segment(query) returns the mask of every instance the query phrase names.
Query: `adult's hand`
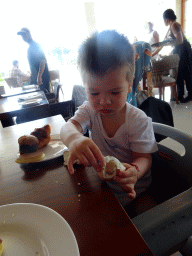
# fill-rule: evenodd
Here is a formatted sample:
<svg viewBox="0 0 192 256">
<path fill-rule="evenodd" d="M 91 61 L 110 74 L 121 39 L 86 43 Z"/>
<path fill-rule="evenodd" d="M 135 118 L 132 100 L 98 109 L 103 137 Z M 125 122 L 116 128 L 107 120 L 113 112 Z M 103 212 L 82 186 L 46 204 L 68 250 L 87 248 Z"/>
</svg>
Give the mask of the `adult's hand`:
<svg viewBox="0 0 192 256">
<path fill-rule="evenodd" d="M 40 85 L 44 83 L 42 83 L 42 79 L 41 75 L 38 75 L 37 80 L 37 84 Z"/>
</svg>

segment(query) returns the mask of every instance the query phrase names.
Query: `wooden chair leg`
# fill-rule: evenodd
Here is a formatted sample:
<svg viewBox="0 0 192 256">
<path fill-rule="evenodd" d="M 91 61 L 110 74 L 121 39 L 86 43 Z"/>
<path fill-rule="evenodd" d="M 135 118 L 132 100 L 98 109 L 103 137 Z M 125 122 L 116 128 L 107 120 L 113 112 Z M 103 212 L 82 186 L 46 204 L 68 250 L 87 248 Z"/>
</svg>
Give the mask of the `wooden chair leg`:
<svg viewBox="0 0 192 256">
<path fill-rule="evenodd" d="M 148 87 L 148 97 L 154 96 L 153 95 L 153 87 L 154 86 L 150 85 Z"/>
<path fill-rule="evenodd" d="M 165 101 L 165 94 L 164 96 L 165 91 L 165 87 L 163 87 L 162 90 L 163 97 L 163 101 Z"/>
<path fill-rule="evenodd" d="M 159 87 L 159 99 L 161 99 L 161 89 Z"/>
<path fill-rule="evenodd" d="M 176 104 L 179 104 L 177 92 L 176 85 L 176 83 L 173 87 L 175 99 L 176 100 Z"/>
</svg>

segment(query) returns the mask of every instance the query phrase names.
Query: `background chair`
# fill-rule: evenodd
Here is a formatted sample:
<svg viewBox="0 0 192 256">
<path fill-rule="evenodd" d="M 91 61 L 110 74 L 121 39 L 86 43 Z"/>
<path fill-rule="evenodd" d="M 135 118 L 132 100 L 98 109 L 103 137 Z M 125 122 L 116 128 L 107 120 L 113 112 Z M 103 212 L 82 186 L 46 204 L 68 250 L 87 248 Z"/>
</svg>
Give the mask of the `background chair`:
<svg viewBox="0 0 192 256">
<path fill-rule="evenodd" d="M 190 236 L 192 236 L 192 174 L 192 137 L 177 129 L 163 124 L 153 123 L 154 131 L 156 133 L 170 138 L 182 144 L 186 151 L 181 155 L 165 146 L 158 144 L 158 152 L 153 154 L 152 175 L 152 182 L 149 188 L 141 194 L 126 207 L 125 208 L 132 221 L 152 251 L 155 256 L 161 255 L 165 256 L 170 255 L 179 250 L 186 255 L 192 255 L 192 240 Z"/>
<path fill-rule="evenodd" d="M 75 112 L 79 106 L 83 104 L 83 102 L 88 100 L 85 90 L 85 88 L 81 85 L 75 85 L 73 86 L 72 95 L 72 101 L 74 102 L 75 106 Z"/>
<path fill-rule="evenodd" d="M 163 95 L 163 101 L 165 99 L 164 94 L 164 88 L 168 86 L 172 87 L 175 99 L 177 104 L 178 104 L 178 99 L 176 86 L 176 82 L 178 70 L 179 63 L 180 57 L 176 54 L 174 54 L 169 56 L 165 56 L 162 60 L 156 61 L 157 60 L 152 60 L 152 71 L 147 72 L 147 75 L 148 89 L 152 82 L 152 88 L 158 88 L 159 90 L 159 99 L 161 99 Z"/>
<path fill-rule="evenodd" d="M 52 70 L 50 71 L 49 72 L 50 78 L 50 82 L 51 92 L 53 89 L 55 80 L 56 82 L 60 82 L 60 71 L 58 70 Z"/>
<path fill-rule="evenodd" d="M 53 80 L 52 89 L 53 92 L 51 93 L 45 93 L 46 96 L 50 104 L 61 102 L 65 101 L 64 100 L 64 95 L 63 86 L 60 82 L 54 81 Z"/>
<path fill-rule="evenodd" d="M 174 125 L 173 116 L 171 107 L 169 103 L 161 100 L 154 97 L 149 97 L 143 101 L 143 103 L 138 107 L 145 112 L 147 116 L 151 117 L 153 122 L 165 124 L 173 127 Z M 157 134 L 155 133 L 155 138 L 157 142 L 159 142 L 167 137 L 164 136 L 159 134 Z"/>
<path fill-rule="evenodd" d="M 15 78 L 4 78 L 4 79 L 10 88 L 15 88 L 20 87 L 18 83 L 17 84 L 17 79 Z"/>
</svg>

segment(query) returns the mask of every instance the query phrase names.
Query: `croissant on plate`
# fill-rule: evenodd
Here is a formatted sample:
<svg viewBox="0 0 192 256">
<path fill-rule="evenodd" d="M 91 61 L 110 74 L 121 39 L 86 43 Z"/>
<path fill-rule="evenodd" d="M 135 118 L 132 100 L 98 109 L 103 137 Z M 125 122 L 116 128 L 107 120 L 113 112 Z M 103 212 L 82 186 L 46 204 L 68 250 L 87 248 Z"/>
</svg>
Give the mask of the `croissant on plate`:
<svg viewBox="0 0 192 256">
<path fill-rule="evenodd" d="M 36 136 L 39 141 L 38 149 L 42 148 L 43 147 L 49 143 L 51 138 L 50 136 L 51 132 L 51 128 L 50 125 L 46 125 L 41 128 L 34 128 L 36 129 L 32 132 L 31 132 L 30 136 L 31 135 Z"/>
</svg>

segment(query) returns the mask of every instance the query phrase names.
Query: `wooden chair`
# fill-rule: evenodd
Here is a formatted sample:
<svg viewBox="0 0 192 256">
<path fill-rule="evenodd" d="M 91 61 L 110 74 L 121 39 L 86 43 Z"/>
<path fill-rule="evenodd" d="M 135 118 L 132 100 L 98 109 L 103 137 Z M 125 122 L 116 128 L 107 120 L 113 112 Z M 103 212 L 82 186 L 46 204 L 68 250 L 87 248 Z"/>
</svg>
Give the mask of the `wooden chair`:
<svg viewBox="0 0 192 256">
<path fill-rule="evenodd" d="M 152 60 L 152 70 L 147 72 L 147 80 L 148 96 L 152 96 L 152 88 L 158 88 L 159 90 L 159 99 L 161 99 L 163 95 L 163 101 L 165 99 L 164 95 L 164 91 L 165 87 L 170 86 L 173 91 L 176 102 L 178 105 L 178 99 L 176 85 L 177 74 L 178 70 L 179 63 L 180 57 L 176 54 L 172 54 L 174 55 L 167 56 L 163 58 L 164 59 L 158 61 L 154 60 Z"/>
<path fill-rule="evenodd" d="M 20 87 L 18 83 L 17 84 L 17 79 L 15 78 L 4 78 L 4 79 L 10 88 L 15 88 Z"/>
<path fill-rule="evenodd" d="M 65 101 L 64 100 L 64 96 L 63 85 L 60 83 L 56 81 L 53 81 L 52 93 L 45 93 L 46 96 L 50 104 L 61 102 Z"/>
<path fill-rule="evenodd" d="M 50 80 L 50 86 L 53 91 L 54 82 L 56 82 L 54 81 L 60 82 L 60 71 L 58 70 L 51 70 L 50 72 L 49 70 Z"/>
</svg>

